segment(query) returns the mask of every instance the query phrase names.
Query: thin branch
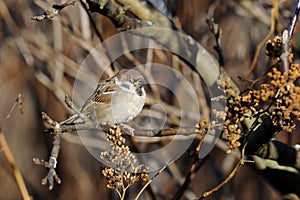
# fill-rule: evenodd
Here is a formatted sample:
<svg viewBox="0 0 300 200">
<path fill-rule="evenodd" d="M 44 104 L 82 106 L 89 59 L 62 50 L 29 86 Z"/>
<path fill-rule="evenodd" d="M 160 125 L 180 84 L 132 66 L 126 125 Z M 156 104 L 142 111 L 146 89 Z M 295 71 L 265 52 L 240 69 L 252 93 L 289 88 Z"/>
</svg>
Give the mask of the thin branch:
<svg viewBox="0 0 300 200">
<path fill-rule="evenodd" d="M 284 72 L 288 72 L 289 68 L 289 63 L 290 65 L 289 58 L 290 54 L 289 50 L 290 44 L 290 39 L 288 33 L 288 31 L 286 30 L 283 31 L 282 40 L 282 53 L 280 57 L 282 61 L 282 71 Z"/>
<path fill-rule="evenodd" d="M 144 1 L 140 0 L 116 0 L 124 6 L 132 13 L 140 19 L 144 21 L 146 21 L 154 23 L 155 26 L 158 26 L 162 28 L 172 28 L 173 25 L 171 21 L 161 12 L 155 9 L 155 7 L 151 7 L 146 4 L 145 3 Z"/>
<path fill-rule="evenodd" d="M 168 163 L 160 169 L 149 181 L 145 184 L 136 197 L 135 200 L 138 200 L 140 197 L 142 193 L 153 180 L 169 165 Z"/>
<path fill-rule="evenodd" d="M 125 30 L 137 28 L 148 27 L 153 26 L 153 24 L 149 21 L 143 21 L 130 17 L 126 15 L 126 11 L 123 7 L 116 4 L 113 1 L 109 0 L 101 0 L 97 2 L 97 3 L 91 0 L 86 1 L 89 6 L 90 13 L 91 12 L 97 12 L 110 18 L 111 20 L 114 24 L 119 30 Z"/>
<path fill-rule="evenodd" d="M 300 7 L 300 0 L 298 0 L 298 1 L 294 14 L 291 24 L 289 31 L 289 38 L 292 38 L 292 34 L 293 35 L 296 24 L 298 18 Z"/>
<path fill-rule="evenodd" d="M 256 51 L 253 59 L 248 71 L 247 75 L 245 79 L 246 80 L 248 81 L 254 70 L 256 66 L 258 59 L 258 57 L 262 48 L 265 43 L 271 36 L 274 32 L 275 30 L 275 26 L 276 22 L 278 19 L 278 0 L 273 0 L 273 7 L 271 13 L 271 24 L 270 29 L 268 33 L 265 37 L 258 45 L 256 49 Z"/>
<path fill-rule="evenodd" d="M 77 0 L 72 0 L 68 1 L 62 4 L 54 4 L 51 9 L 45 10 L 46 11 L 42 14 L 44 15 L 36 16 L 31 17 L 32 20 L 41 21 L 47 19 L 53 19 L 56 15 L 60 14 L 59 13 L 62 9 L 71 5 L 73 6 Z"/>
<path fill-rule="evenodd" d="M 33 158 L 33 162 L 37 165 L 41 165 L 47 168 L 49 168 L 47 175 L 42 179 L 42 185 L 46 185 L 47 183 L 49 184 L 48 188 L 50 189 L 48 190 L 52 190 L 54 186 L 54 181 L 55 181 L 59 184 L 61 183 L 61 179 L 59 177 L 56 172 L 57 160 L 59 154 L 60 144 L 60 136 L 57 132 L 54 138 L 53 145 L 51 152 L 51 154 L 48 161 L 44 161 L 43 159 Z"/>
<path fill-rule="evenodd" d="M 32 198 L 29 194 L 29 193 L 24 180 L 20 171 L 17 167 L 15 161 L 14 157 L 7 143 L 4 135 L 2 131 L 0 126 L 0 144 L 2 147 L 2 149 L 6 158 L 6 159 L 10 165 L 13 171 L 14 176 L 21 193 L 24 200 L 31 200 Z"/>
<path fill-rule="evenodd" d="M 245 147 L 247 146 L 247 142 L 242 148 L 241 157 L 238 164 L 236 166 L 223 182 L 222 182 L 214 188 L 204 193 L 203 194 L 199 199 L 203 199 L 211 195 L 215 192 L 222 188 L 225 185 L 236 175 L 240 167 L 244 165 L 247 162 L 252 162 L 253 164 L 253 161 L 251 161 L 245 160 Z"/>
<path fill-rule="evenodd" d="M 223 52 L 221 46 L 221 41 L 220 39 L 221 35 L 221 31 L 218 24 L 216 22 L 215 24 L 214 18 L 207 18 L 206 21 L 207 25 L 208 24 L 210 32 L 214 34 L 216 45 L 215 44 L 214 48 L 218 55 L 219 59 L 218 58 L 220 67 L 224 67 L 224 59 Z"/>
<path fill-rule="evenodd" d="M 12 116 L 11 115 L 17 104 L 19 104 L 19 110 L 22 115 L 24 112 L 23 104 L 25 100 L 25 96 L 21 94 L 18 94 L 18 96 L 10 110 L 6 117 L 6 119 L 8 119 Z"/>
</svg>

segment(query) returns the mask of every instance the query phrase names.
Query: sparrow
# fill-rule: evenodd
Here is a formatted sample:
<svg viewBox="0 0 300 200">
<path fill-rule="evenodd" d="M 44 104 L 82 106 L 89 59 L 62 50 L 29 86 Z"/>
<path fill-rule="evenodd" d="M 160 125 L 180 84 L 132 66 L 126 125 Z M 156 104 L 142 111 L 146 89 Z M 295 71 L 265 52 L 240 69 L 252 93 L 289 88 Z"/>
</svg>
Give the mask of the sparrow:
<svg viewBox="0 0 300 200">
<path fill-rule="evenodd" d="M 98 85 L 96 89 L 83 105 L 80 110 L 80 114 L 82 114 L 94 122 L 98 125 L 112 125 L 124 123 L 129 121 L 136 117 L 141 111 L 144 105 L 146 98 L 146 93 L 144 88 L 145 82 L 144 78 L 139 71 L 131 69 L 124 69 L 119 71 L 116 75 L 108 79 L 101 81 Z M 60 125 L 77 124 L 84 123 L 83 119 L 78 114 L 74 114 L 68 119 L 60 123 Z"/>
</svg>

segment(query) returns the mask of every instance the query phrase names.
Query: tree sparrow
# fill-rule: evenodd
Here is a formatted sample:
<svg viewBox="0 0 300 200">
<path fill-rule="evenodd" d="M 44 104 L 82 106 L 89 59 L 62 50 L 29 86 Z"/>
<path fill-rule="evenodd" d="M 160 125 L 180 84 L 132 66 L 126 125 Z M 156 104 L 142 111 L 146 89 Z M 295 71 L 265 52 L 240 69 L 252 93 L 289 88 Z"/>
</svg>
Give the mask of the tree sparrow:
<svg viewBox="0 0 300 200">
<path fill-rule="evenodd" d="M 111 125 L 123 123 L 128 121 L 132 119 L 138 115 L 141 111 L 144 105 L 146 98 L 146 94 L 144 88 L 145 81 L 141 73 L 136 70 L 130 69 L 123 69 L 114 76 L 108 79 L 101 81 L 92 95 L 88 99 L 82 107 L 80 113 L 87 117 L 93 121 L 95 121 L 97 125 Z M 75 114 L 68 119 L 60 123 L 60 125 L 74 124 L 83 123 L 83 120 L 77 115 L 79 114 Z"/>
</svg>

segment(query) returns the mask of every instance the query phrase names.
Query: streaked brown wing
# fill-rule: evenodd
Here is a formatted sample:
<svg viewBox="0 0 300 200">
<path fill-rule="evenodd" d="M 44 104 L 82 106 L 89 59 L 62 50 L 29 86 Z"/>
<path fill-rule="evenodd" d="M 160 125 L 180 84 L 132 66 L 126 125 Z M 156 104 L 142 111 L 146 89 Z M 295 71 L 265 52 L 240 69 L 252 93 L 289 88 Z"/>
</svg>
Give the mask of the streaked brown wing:
<svg viewBox="0 0 300 200">
<path fill-rule="evenodd" d="M 83 113 L 87 113 L 85 111 L 89 109 L 89 107 L 96 103 L 97 104 L 110 104 L 111 102 L 111 97 L 114 92 L 116 89 L 114 84 L 107 83 L 115 80 L 109 79 L 101 82 L 100 82 L 97 88 L 94 92 L 88 99 L 84 105 L 83 105 L 81 110 Z M 113 86 L 115 87 L 112 87 Z"/>
</svg>

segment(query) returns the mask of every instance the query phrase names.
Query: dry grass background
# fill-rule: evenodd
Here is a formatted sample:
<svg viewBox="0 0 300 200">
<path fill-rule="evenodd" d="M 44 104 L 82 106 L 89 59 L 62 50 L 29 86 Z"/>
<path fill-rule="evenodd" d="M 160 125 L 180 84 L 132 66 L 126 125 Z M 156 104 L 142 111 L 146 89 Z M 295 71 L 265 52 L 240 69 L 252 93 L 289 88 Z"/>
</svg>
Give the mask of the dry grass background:
<svg viewBox="0 0 300 200">
<path fill-rule="evenodd" d="M 59 1 L 0 0 L 0 88 L 1 96 L 0 105 L 1 129 L 15 158 L 16 166 L 21 170 L 30 194 L 35 199 L 112 199 L 117 197 L 105 187 L 106 183 L 101 174 L 101 164 L 87 152 L 83 146 L 63 140 L 59 162 L 58 171 L 63 183 L 55 186 L 53 191 L 48 191 L 47 187 L 41 185 L 41 180 L 46 174 L 46 169 L 33 165 L 32 157 L 47 158 L 51 148 L 52 137 L 42 134 L 43 124 L 40 114 L 44 110 L 54 119 L 59 121 L 65 119 L 68 113 L 63 102 L 65 93 L 71 94 L 74 75 L 89 51 L 99 43 L 99 39 L 96 35 L 85 12 L 78 3 L 63 10 L 60 15 L 52 20 L 45 20 L 41 22 L 32 21 L 29 17 L 43 13 L 42 9 L 46 9 Z M 214 13 L 215 21 L 219 23 L 223 33 L 221 40 L 224 54 L 226 70 L 236 81 L 238 76 L 244 77 L 250 64 L 257 45 L 262 40 L 269 30 L 270 10 L 271 1 L 223 1 L 223 4 L 218 4 Z M 213 37 L 209 32 L 205 20 L 212 1 L 181 0 L 170 1 L 173 11 L 176 15 L 176 21 L 186 33 L 192 36 L 212 54 L 216 55 L 213 49 L 214 41 Z M 250 167 L 243 167 L 238 173 L 237 177 L 221 191 L 207 199 L 225 199 L 225 197 L 235 197 L 235 199 L 280 199 L 279 194 Z M 215 148 L 191 185 L 192 190 L 198 195 L 211 188 L 221 181 L 231 168 L 235 160 L 224 153 L 223 149 Z M 0 199 L 21 199 L 21 195 L 13 175 L 12 170 L 2 151 L 0 151 Z M 170 174 L 166 173 L 158 177 L 154 184 L 161 195 L 169 199 L 176 189 Z M 97 14 L 91 14 L 103 38 L 108 38 L 118 32 L 109 20 Z M 281 13 L 278 31 L 287 26 L 296 1 L 286 1 L 280 7 Z M 24 114 L 20 114 L 16 108 L 10 118 L 5 119 L 19 92 L 25 96 L 24 109 Z M 253 77 L 258 77 L 266 71 L 267 60 L 262 52 Z M 277 136 L 282 140 L 292 145 L 300 141 L 298 128 L 293 136 L 281 135 Z M 299 59 L 300 41 L 298 28 L 294 37 L 295 58 Z M 181 158 L 176 165 L 184 172 L 185 168 L 181 164 L 187 158 Z M 124 67 L 129 60 L 125 61 L 117 67 Z M 154 59 L 163 60 L 156 55 Z"/>
</svg>

